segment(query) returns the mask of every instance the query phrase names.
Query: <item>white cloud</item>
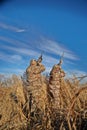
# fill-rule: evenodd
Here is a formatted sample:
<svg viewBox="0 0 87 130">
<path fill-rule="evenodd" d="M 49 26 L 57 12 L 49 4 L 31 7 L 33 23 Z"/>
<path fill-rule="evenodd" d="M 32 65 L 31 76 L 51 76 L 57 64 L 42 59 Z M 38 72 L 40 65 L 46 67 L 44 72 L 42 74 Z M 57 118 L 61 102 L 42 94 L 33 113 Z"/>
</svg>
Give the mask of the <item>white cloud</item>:
<svg viewBox="0 0 87 130">
<path fill-rule="evenodd" d="M 17 46 L 15 47 L 20 47 L 20 46 L 25 48 L 29 48 L 29 45 L 25 42 L 20 41 L 15 39 L 15 40 L 4 36 L 0 36 L 0 40 L 11 44 L 12 45 Z M 3 44 L 2 42 L 1 44 Z"/>
<path fill-rule="evenodd" d="M 70 70 L 68 71 L 74 75 L 78 76 L 82 76 L 87 75 L 87 73 L 81 70 L 71 69 L 73 70 Z"/>
<path fill-rule="evenodd" d="M 1 23 L 0 21 L 0 28 L 1 28 L 15 32 L 21 32 L 19 33 L 24 32 L 27 30 L 20 28 L 19 28 L 15 26 L 6 24 L 7 23 Z"/>
<path fill-rule="evenodd" d="M 0 60 L 2 60 L 6 62 L 15 63 L 23 63 L 23 59 L 22 56 L 18 55 L 10 55 L 3 53 L 0 52 Z"/>
<path fill-rule="evenodd" d="M 3 37 L 5 36 L 0 36 L 0 40 L 7 42 L 4 44 L 2 44 L 3 42 L 1 44 L 1 48 L 5 50 L 9 50 L 7 51 L 14 53 L 14 55 L 10 55 L 2 53 L 0 53 L 0 59 L 6 61 L 10 62 L 11 63 L 22 63 L 27 64 L 23 61 L 27 59 L 23 59 L 22 55 L 23 56 L 29 56 L 29 60 L 31 58 L 38 58 L 40 54 L 40 52 L 44 51 L 43 58 L 43 63 L 46 67 L 46 71 L 45 72 L 49 73 L 51 70 L 54 64 L 58 64 L 59 60 L 58 58 L 54 57 L 54 55 L 56 56 L 60 56 L 64 51 L 64 58 L 65 62 L 63 63 L 64 65 L 73 64 L 73 60 L 77 60 L 78 58 L 74 53 L 59 43 L 58 43 L 54 41 L 43 38 L 41 40 L 39 44 L 39 42 L 34 44 L 34 40 L 32 44 L 27 43 L 25 38 L 25 42 L 24 42 L 17 40 L 9 38 Z M 19 71 L 17 72 L 21 73 Z M 17 69 L 19 70 L 21 69 Z M 9 43 L 11 44 L 8 44 Z M 11 70 L 10 71 L 11 73 Z"/>
<path fill-rule="evenodd" d="M 29 56 L 29 60 L 31 56 L 32 59 L 32 57 L 37 59 L 39 57 L 40 53 L 39 54 L 38 50 L 34 50 L 34 48 L 31 49 L 31 47 L 25 45 L 25 46 L 24 48 L 24 43 L 22 43 L 19 41 L 18 40 L 19 45 L 17 48 L 18 43 L 14 48 L 13 46 L 9 46 L 3 45 L 1 47 L 6 50 L 9 50 L 11 53 L 11 51 L 15 53 L 15 55 L 10 56 L 10 59 L 9 57 L 8 60 L 9 62 L 14 61 L 14 62 L 18 61 L 22 61 L 24 59 L 21 59 L 21 55 L 25 56 L 25 55 Z M 48 72 L 49 73 L 52 68 L 54 64 L 58 64 L 60 59 L 54 57 L 50 55 L 47 55 L 47 53 L 45 54 L 43 54 L 43 63 L 46 67 L 46 72 Z M 4 39 L 7 41 L 11 40 L 9 41 L 11 42 L 12 40 L 12 44 L 15 44 L 15 40 L 11 39 Z M 71 62 L 68 62 L 69 61 L 67 58 L 67 61 L 68 63 L 64 62 L 63 64 L 65 65 L 66 64 L 71 64 Z M 0 37 L 3 41 L 4 37 Z M 4 60 L 5 59 L 8 57 L 5 56 Z M 41 49 L 43 47 L 44 48 L 42 44 Z M 37 46 L 39 49 L 38 45 Z M 46 49 L 46 44 L 45 47 Z"/>
<path fill-rule="evenodd" d="M 0 73 L 1 74 L 6 75 L 10 76 L 8 75 L 14 74 L 23 75 L 23 74 L 25 70 L 24 69 L 12 68 L 4 68 L 4 70 L 2 69 Z"/>
<path fill-rule="evenodd" d="M 22 56 L 18 55 L 14 55 L 10 56 L 11 59 L 15 61 L 21 61 L 22 60 Z"/>
<path fill-rule="evenodd" d="M 64 60 L 65 65 L 66 64 L 75 65 L 76 63 L 72 61 L 65 59 Z"/>
<path fill-rule="evenodd" d="M 2 45 L 2 49 L 3 48 L 7 50 L 9 50 L 16 53 L 16 54 L 20 54 L 19 53 L 23 55 L 34 56 L 34 57 L 39 56 L 39 52 L 38 52 L 34 50 L 29 48 L 29 49 L 21 47 L 16 47 L 10 46 Z"/>
<path fill-rule="evenodd" d="M 58 63 L 58 59 L 54 58 L 55 57 L 49 56 L 44 54 L 43 58 L 44 62 L 50 64 L 54 64 L 52 63 L 57 64 Z"/>
<path fill-rule="evenodd" d="M 18 33 L 22 32 L 25 32 L 25 29 L 19 29 L 15 32 L 20 32 Z"/>
<path fill-rule="evenodd" d="M 77 60 L 78 58 L 74 53 L 59 43 L 58 43 L 54 41 L 43 38 L 41 40 L 41 44 L 40 42 L 38 48 L 43 51 L 46 52 L 53 54 L 60 55 L 62 55 L 63 51 L 64 53 L 64 57 L 71 60 Z"/>
<path fill-rule="evenodd" d="M 1 36 L 0 35 L 0 40 L 3 41 L 4 41 L 11 44 L 12 45 L 4 45 L 2 41 L 1 45 L 2 43 L 1 48 L 2 48 L 6 50 L 14 51 L 16 54 L 20 54 L 19 53 L 23 55 L 34 56 L 35 57 L 40 55 L 40 53 L 36 50 L 34 50 L 36 49 L 27 43 L 17 40 L 12 39 L 7 37 Z"/>
<path fill-rule="evenodd" d="M 45 65 L 46 69 L 44 73 L 48 73 L 49 74 L 52 69 L 52 68 L 54 65 L 59 63 L 59 59 L 55 58 L 51 56 L 45 55 L 43 55 L 43 64 Z"/>
<path fill-rule="evenodd" d="M 44 72 L 42 73 L 45 75 L 49 75 L 50 72 L 52 68 L 48 66 L 46 66 L 46 68 Z"/>
</svg>

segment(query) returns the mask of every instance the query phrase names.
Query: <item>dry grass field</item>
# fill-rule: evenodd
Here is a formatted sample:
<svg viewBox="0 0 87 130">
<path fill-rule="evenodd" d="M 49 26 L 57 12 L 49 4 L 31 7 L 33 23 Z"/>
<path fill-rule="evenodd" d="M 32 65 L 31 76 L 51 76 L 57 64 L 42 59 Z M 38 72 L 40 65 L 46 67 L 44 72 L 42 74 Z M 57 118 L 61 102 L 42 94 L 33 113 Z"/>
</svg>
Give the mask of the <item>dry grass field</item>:
<svg viewBox="0 0 87 130">
<path fill-rule="evenodd" d="M 54 97 L 52 97 L 52 93 L 50 93 L 49 83 L 48 82 L 48 78 L 44 77 L 43 78 L 42 86 L 39 86 L 42 88 L 37 89 L 37 86 L 33 93 L 33 96 L 31 92 L 29 95 L 28 85 L 27 82 L 20 78 L 15 75 L 13 75 L 13 76 L 2 81 L 1 79 L 0 84 L 0 130 L 86 130 L 87 128 L 87 83 L 81 84 L 79 79 L 78 78 L 61 80 L 60 97 L 61 104 L 60 105 L 60 109 L 57 109 L 57 106 L 52 107 L 52 102 L 54 102 Z M 37 102 L 32 101 L 33 97 L 34 94 L 36 99 L 34 100 Z"/>
</svg>

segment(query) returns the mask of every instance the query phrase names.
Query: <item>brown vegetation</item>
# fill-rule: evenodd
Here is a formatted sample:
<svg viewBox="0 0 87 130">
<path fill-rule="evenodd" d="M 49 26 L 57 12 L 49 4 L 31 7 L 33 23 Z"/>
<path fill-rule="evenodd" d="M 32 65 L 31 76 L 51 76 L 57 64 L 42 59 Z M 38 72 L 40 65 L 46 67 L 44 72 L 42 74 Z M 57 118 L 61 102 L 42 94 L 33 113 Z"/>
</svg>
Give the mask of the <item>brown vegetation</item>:
<svg viewBox="0 0 87 130">
<path fill-rule="evenodd" d="M 3 79 L 5 80 L 0 80 L 0 130 L 86 130 L 87 126 L 87 84 L 80 84 L 80 80 L 77 79 L 79 78 L 74 78 L 74 80 L 69 79 L 63 80 L 65 79 L 60 76 L 62 74 L 59 72 L 60 79 L 59 77 L 55 75 L 51 75 L 52 73 L 51 71 L 49 80 L 48 82 L 48 77 L 45 77 L 40 73 L 45 70 L 45 68 L 41 63 L 40 58 L 38 61 L 34 61 L 34 66 L 29 66 L 26 71 L 26 80 L 24 80 L 24 78 L 21 79 L 15 75 L 9 78 L 4 79 L 4 76 Z M 58 83 L 56 87 L 55 88 L 56 90 L 55 94 L 53 87 L 55 78 L 51 76 L 55 76 L 58 80 L 55 83 Z M 59 97 L 56 93 L 58 94 L 59 92 Z M 55 102 L 56 99 L 56 104 Z"/>
</svg>

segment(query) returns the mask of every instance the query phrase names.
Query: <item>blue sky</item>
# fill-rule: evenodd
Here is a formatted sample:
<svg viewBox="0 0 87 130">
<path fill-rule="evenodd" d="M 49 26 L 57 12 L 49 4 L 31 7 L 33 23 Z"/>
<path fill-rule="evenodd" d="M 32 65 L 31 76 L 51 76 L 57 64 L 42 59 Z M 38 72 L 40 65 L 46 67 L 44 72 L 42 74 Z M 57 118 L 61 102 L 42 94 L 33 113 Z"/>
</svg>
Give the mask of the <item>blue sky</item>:
<svg viewBox="0 0 87 130">
<path fill-rule="evenodd" d="M 3 74 L 23 74 L 26 68 L 29 64 L 29 62 L 32 58 L 37 59 L 43 51 L 43 63 L 46 67 L 46 72 L 49 72 L 53 65 L 58 63 L 60 56 L 64 51 L 64 57 L 63 68 L 66 72 L 67 73 L 84 74 L 82 75 L 87 74 L 87 1 L 85 0 L 45 0 L 36 0 L 38 1 L 32 0 L 32 2 L 29 0 L 1 0 L 4 2 L 0 2 L 0 73 Z"/>
</svg>

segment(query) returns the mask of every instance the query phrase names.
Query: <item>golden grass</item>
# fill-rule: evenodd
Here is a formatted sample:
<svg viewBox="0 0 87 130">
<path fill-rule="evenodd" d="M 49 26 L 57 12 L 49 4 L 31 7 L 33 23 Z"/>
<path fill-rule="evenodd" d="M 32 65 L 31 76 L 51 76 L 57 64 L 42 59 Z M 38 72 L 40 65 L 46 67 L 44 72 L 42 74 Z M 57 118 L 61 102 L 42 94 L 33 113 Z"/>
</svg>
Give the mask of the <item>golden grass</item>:
<svg viewBox="0 0 87 130">
<path fill-rule="evenodd" d="M 45 82 L 40 86 L 39 91 L 36 86 L 36 88 L 37 90 L 32 94 L 36 96 L 35 97 L 37 102 L 33 102 L 32 104 L 32 95 L 29 95 L 28 89 L 26 84 L 23 84 L 23 81 L 18 77 L 14 75 L 10 79 L 6 81 L 0 82 L 0 130 L 86 130 L 87 126 L 87 84 L 80 84 L 79 80 L 75 78 L 74 80 L 68 80 L 70 79 L 64 80 L 62 80 L 61 85 L 60 93 L 61 107 L 59 111 L 57 109 L 56 111 L 56 106 L 53 107 L 55 108 L 53 111 L 51 104 L 55 99 L 54 100 L 52 96 L 50 93 L 50 89 L 48 83 L 44 77 Z M 35 107 L 33 111 L 33 109 L 31 110 L 32 107 Z M 8 86 L 10 87 L 6 87 L 6 85 Z M 85 125 L 84 123 L 85 121 Z"/>
</svg>

